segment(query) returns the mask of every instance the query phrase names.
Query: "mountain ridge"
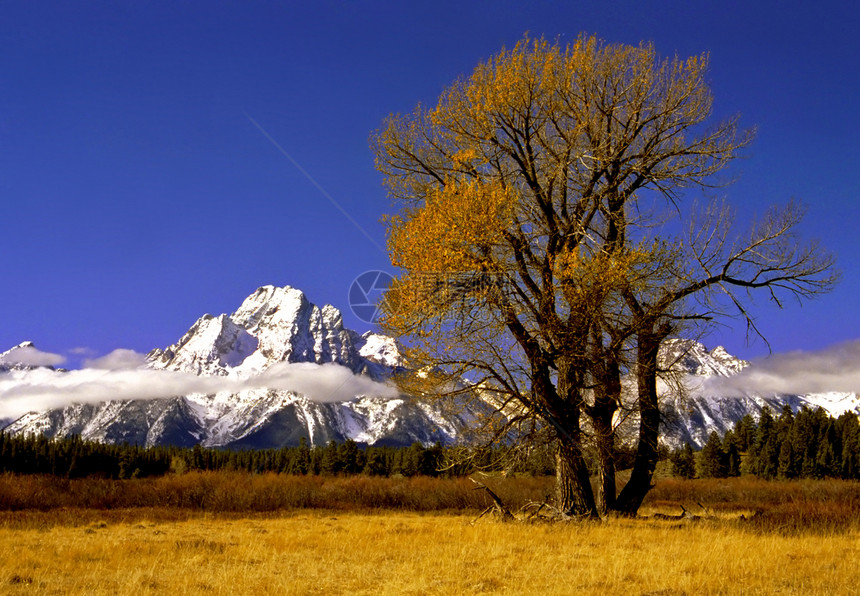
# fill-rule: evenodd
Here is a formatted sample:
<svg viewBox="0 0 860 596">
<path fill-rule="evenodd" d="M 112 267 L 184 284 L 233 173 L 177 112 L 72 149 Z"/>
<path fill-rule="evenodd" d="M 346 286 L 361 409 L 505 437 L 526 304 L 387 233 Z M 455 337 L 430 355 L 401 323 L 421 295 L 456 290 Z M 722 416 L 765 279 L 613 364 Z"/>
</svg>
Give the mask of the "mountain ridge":
<svg viewBox="0 0 860 596">
<path fill-rule="evenodd" d="M 298 444 L 302 436 L 314 444 L 351 439 L 367 444 L 455 443 L 469 430 L 473 413 L 452 411 L 443 402 L 429 402 L 402 394 L 394 398 L 371 395 L 355 395 L 352 400 L 334 403 L 319 403 L 292 391 L 251 388 L 233 392 L 198 393 L 155 400 L 127 400 L 81 405 L 25 414 L 7 426 L 5 431 L 16 434 L 37 433 L 60 437 L 78 434 L 88 439 L 149 445 L 166 444 L 237 448 L 264 448 Z M 201 316 L 178 341 L 165 348 L 153 349 L 146 357 L 146 367 L 201 376 L 249 379 L 285 362 L 344 366 L 356 375 L 378 381 L 388 380 L 403 363 L 397 345 L 391 338 L 370 332 L 361 335 L 344 327 L 341 313 L 331 305 L 317 307 L 299 290 L 289 287 L 263 286 L 247 298 L 233 314 Z"/>
<path fill-rule="evenodd" d="M 236 448 L 295 446 L 303 436 L 312 444 L 350 439 L 369 444 L 409 445 L 413 442 L 450 444 L 465 441 L 477 418 L 488 414 L 490 407 L 476 399 L 466 405 L 401 394 L 390 396 L 356 394 L 344 401 L 321 403 L 295 391 L 252 388 L 191 394 L 155 400 L 118 400 L 94 404 L 81 404 L 25 414 L 5 427 L 6 433 L 37 433 L 60 437 L 78 434 L 87 439 L 148 445 L 163 444 Z M 341 311 L 330 305 L 318 307 L 298 288 L 269 286 L 258 287 L 232 314 L 203 315 L 172 345 L 150 351 L 144 363 L 150 369 L 243 381 L 290 364 L 308 367 L 341 366 L 356 377 L 383 384 L 405 366 L 396 340 L 376 332 L 358 333 L 344 327 Z M 712 430 L 722 434 L 747 412 L 757 417 L 765 405 L 778 412 L 786 404 L 796 410 L 804 405 L 823 407 L 830 412 L 846 408 L 860 412 L 856 394 L 817 394 L 812 396 L 710 395 L 705 392 L 666 392 L 661 401 L 663 416 L 662 441 L 673 448 L 687 442 L 701 447 Z M 674 339 L 664 342 L 659 355 L 661 367 L 698 382 L 733 378 L 752 365 L 718 346 L 711 350 L 693 340 Z M 0 355 L 0 365 L 21 374 L 27 367 L 3 364 L 3 357 L 18 349 L 36 350 L 31 342 L 24 342 Z"/>
</svg>

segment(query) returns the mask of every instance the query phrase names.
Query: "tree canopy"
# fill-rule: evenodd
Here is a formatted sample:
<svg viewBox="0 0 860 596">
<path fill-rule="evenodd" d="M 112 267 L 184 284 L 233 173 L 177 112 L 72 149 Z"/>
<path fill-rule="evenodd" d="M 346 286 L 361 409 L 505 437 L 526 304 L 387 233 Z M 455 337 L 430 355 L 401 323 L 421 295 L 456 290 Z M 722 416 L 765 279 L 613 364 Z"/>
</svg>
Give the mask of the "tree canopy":
<svg viewBox="0 0 860 596">
<path fill-rule="evenodd" d="M 397 209 L 387 220 L 389 256 L 401 272 L 388 294 L 385 327 L 410 341 L 412 359 L 439 388 L 463 387 L 437 378 L 469 379 L 468 391 L 493 404 L 501 415 L 487 420 L 496 438 L 516 430 L 521 438 L 545 434 L 557 443 L 558 506 L 570 514 L 592 516 L 611 511 L 634 514 L 651 485 L 659 433 L 658 379 L 667 367 L 658 357 L 661 341 L 685 333 L 700 333 L 721 316 L 738 316 L 758 333 L 748 304 L 757 289 L 780 304 L 786 297 L 806 298 L 828 290 L 836 280 L 832 258 L 814 242 L 800 243 L 795 232 L 803 211 L 796 203 L 773 209 L 739 233 L 729 204 L 697 198 L 726 183 L 726 168 L 752 140 L 753 132 L 739 129 L 737 117 L 711 124 L 713 98 L 706 80 L 708 56 L 662 58 L 650 44 L 621 45 L 583 36 L 567 46 L 529 37 L 476 67 L 472 75 L 452 83 L 433 107 L 418 105 L 412 113 L 391 115 L 371 139 L 377 165 Z M 638 418 L 637 454 L 630 482 L 616 495 L 615 460 L 618 422 L 625 412 Z M 588 448 L 596 450 L 600 480 L 597 495 L 592 492 L 584 457 Z"/>
</svg>

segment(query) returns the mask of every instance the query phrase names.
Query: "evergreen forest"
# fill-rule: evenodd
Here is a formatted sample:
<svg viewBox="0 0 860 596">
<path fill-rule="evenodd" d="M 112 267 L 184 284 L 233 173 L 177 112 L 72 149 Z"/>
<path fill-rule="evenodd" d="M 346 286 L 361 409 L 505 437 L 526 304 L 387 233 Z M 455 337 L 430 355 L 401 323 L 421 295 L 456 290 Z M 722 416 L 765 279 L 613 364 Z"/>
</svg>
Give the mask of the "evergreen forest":
<svg viewBox="0 0 860 596">
<path fill-rule="evenodd" d="M 787 405 L 776 418 L 769 408 L 764 408 L 758 422 L 750 414 L 743 417 L 722 437 L 713 431 L 702 449 L 697 455 L 689 444 L 671 454 L 671 467 L 673 475 L 684 478 L 722 478 L 749 474 L 765 479 L 816 479 L 827 478 L 860 479 L 860 424 L 856 413 L 847 412 L 835 419 L 822 410 L 804 407 L 795 413 Z"/>
<path fill-rule="evenodd" d="M 424 446 L 417 442 L 408 447 L 368 446 L 351 441 L 311 446 L 303 439 L 299 446 L 260 450 L 232 450 L 200 447 L 186 448 L 166 446 L 148 447 L 99 443 L 78 438 L 53 439 L 38 435 L 16 436 L 0 433 L 0 473 L 52 475 L 69 478 L 94 476 L 115 479 L 137 478 L 192 471 L 238 471 L 300 475 L 440 476 L 449 477 L 464 476 L 479 470 L 538 475 L 555 474 L 552 446 L 533 447 L 527 450 L 518 448 L 466 449 L 462 447 Z M 835 419 L 820 409 L 802 408 L 795 414 L 787 405 L 777 417 L 766 407 L 758 421 L 746 414 L 722 438 L 714 431 L 698 453 L 689 444 L 672 452 L 661 451 L 673 476 L 684 478 L 721 478 L 751 474 L 764 479 L 833 478 L 860 479 L 860 419 L 855 413 L 845 413 Z M 619 447 L 615 450 L 620 469 L 627 468 L 635 457 L 635 449 Z"/>
</svg>

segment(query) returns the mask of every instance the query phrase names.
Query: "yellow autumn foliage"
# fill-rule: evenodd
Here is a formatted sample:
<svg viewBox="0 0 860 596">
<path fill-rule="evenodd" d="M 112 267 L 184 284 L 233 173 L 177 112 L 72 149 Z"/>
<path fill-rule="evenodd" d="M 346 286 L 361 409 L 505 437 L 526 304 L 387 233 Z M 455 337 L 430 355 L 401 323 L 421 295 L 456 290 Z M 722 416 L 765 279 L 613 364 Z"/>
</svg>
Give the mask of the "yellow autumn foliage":
<svg viewBox="0 0 860 596">
<path fill-rule="evenodd" d="M 462 182 L 451 178 L 445 185 L 433 190 L 422 205 L 390 219 L 388 245 L 392 263 L 409 273 L 396 280 L 387 293 L 388 323 L 411 321 L 418 315 L 430 316 L 442 314 L 449 305 L 450 285 L 458 282 L 473 283 L 481 273 L 499 272 L 498 248 L 504 241 L 504 235 L 513 224 L 514 203 L 517 196 L 499 183 L 474 180 Z"/>
<path fill-rule="evenodd" d="M 577 249 L 563 252 L 554 259 L 554 274 L 559 281 L 559 285 L 571 304 L 602 303 L 610 294 L 631 291 L 637 293 L 647 292 L 647 284 L 652 283 L 659 275 L 659 271 L 673 254 L 665 245 L 657 243 L 644 243 L 632 248 L 620 250 L 613 253 L 599 253 L 595 255 L 583 256 L 584 251 Z"/>
<path fill-rule="evenodd" d="M 451 272 L 488 270 L 493 267 L 492 254 L 493 247 L 503 242 L 504 233 L 512 225 L 513 203 L 516 197 L 499 183 L 475 181 L 460 182 L 452 180 L 431 193 L 422 207 L 413 210 L 406 216 L 395 216 L 391 221 L 388 246 L 393 264 L 409 271 L 426 272 Z"/>
<path fill-rule="evenodd" d="M 404 272 L 389 296 L 389 311 L 398 310 L 406 327 L 398 327 L 394 316 L 387 318 L 393 332 L 405 332 L 420 311 L 426 316 L 446 315 L 438 293 L 426 292 L 427 274 L 496 273 L 522 289 L 509 312 L 529 313 L 549 294 L 562 293 L 570 309 L 590 300 L 599 302 L 641 276 L 649 267 L 648 260 L 662 257 L 649 248 L 622 245 L 608 248 L 606 234 L 597 228 L 637 207 L 635 189 L 644 184 L 693 184 L 721 168 L 749 138 L 736 139 L 734 120 L 692 140 L 689 133 L 710 114 L 711 94 L 704 80 L 708 55 L 668 59 L 659 58 L 652 45 L 606 44 L 594 36 L 581 36 L 568 46 L 528 37 L 477 66 L 471 75 L 450 85 L 433 108 L 418 105 L 412 114 L 391 116 L 373 138 L 377 162 L 392 196 L 403 201 L 400 212 L 388 218 L 391 263 Z M 621 165 L 625 175 L 611 173 Z"/>
</svg>

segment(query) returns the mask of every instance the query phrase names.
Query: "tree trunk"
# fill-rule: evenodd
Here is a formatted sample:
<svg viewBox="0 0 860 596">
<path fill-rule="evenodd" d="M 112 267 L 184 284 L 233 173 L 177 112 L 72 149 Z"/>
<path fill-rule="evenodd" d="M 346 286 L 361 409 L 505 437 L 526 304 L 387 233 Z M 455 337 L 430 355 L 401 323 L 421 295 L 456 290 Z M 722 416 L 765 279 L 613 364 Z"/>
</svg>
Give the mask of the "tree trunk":
<svg viewBox="0 0 860 596">
<path fill-rule="evenodd" d="M 621 383 L 618 351 L 608 350 L 595 355 L 594 362 L 597 382 L 594 391 L 595 397 L 594 404 L 589 410 L 597 451 L 599 486 L 597 505 L 600 513 L 604 514 L 616 508 L 616 473 L 615 450 L 615 432 L 612 425 L 613 418 L 621 399 Z"/>
<path fill-rule="evenodd" d="M 580 390 L 582 386 L 581 377 L 581 362 L 575 363 L 570 359 L 562 357 L 557 360 L 558 380 L 557 395 L 559 399 L 556 407 L 549 420 L 555 428 L 557 438 L 556 461 L 556 499 L 559 510 L 567 514 L 576 516 L 597 517 L 597 511 L 589 474 L 583 454 L 580 423 L 582 400 Z"/>
<path fill-rule="evenodd" d="M 567 438 L 559 438 L 556 453 L 556 503 L 560 511 L 573 516 L 582 516 L 592 518 L 598 517 L 594 496 L 591 486 L 588 470 L 579 446 L 574 444 Z"/>
<path fill-rule="evenodd" d="M 608 425 L 605 419 L 599 418 L 593 419 L 598 461 L 598 492 L 596 502 L 597 508 L 600 514 L 604 514 L 616 508 L 616 471 L 614 453 L 614 436 L 611 426 L 611 413 Z"/>
<path fill-rule="evenodd" d="M 625 515 L 635 516 L 645 497 L 652 487 L 652 478 L 658 460 L 659 412 L 656 381 L 657 373 L 657 355 L 660 343 L 656 333 L 641 333 L 638 338 L 638 356 L 637 367 L 638 401 L 640 415 L 639 434 L 637 452 L 631 477 L 619 496 L 616 505 L 616 510 Z"/>
</svg>

